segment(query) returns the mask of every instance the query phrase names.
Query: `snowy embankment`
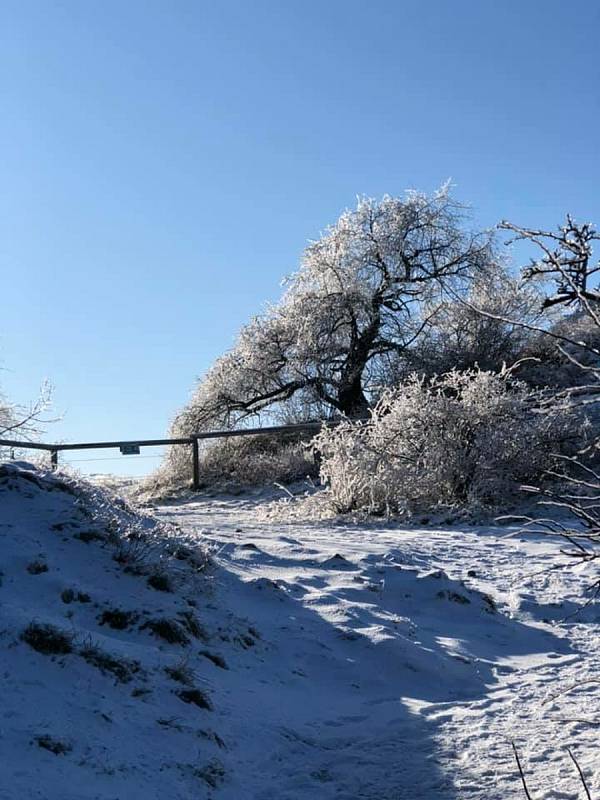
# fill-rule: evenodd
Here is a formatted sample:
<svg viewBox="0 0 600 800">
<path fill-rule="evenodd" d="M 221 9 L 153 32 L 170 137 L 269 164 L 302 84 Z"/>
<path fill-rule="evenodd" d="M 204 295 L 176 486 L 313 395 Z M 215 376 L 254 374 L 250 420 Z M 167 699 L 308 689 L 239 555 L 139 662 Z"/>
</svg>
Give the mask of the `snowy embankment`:
<svg viewBox="0 0 600 800">
<path fill-rule="evenodd" d="M 593 797 L 600 797 L 600 759 L 595 742 L 600 718 L 600 685 L 589 681 L 600 675 L 600 616 L 595 605 L 584 607 L 583 589 L 592 575 L 552 568 L 561 563 L 557 541 L 507 537 L 507 529 L 408 530 L 393 524 L 368 525 L 259 521 L 262 495 L 199 500 L 161 506 L 157 518 L 141 517 L 81 483 L 11 465 L 0 467 L 0 528 L 2 583 L 0 590 L 0 672 L 3 682 L 0 722 L 0 800 L 146 799 L 299 800 L 509 800 L 523 797 L 510 746 L 511 738 L 519 746 L 535 799 L 584 797 L 564 746 L 570 745 L 585 770 Z M 205 546 L 212 547 L 213 565 L 206 564 Z"/>
<path fill-rule="evenodd" d="M 0 715 L 0 799 L 5 800 L 50 800 L 182 798 L 206 797 L 223 778 L 224 768 L 220 756 L 225 744 L 215 729 L 211 677 L 226 666 L 224 650 L 243 651 L 248 627 L 219 613 L 216 624 L 205 608 L 211 604 L 210 565 L 204 544 L 169 525 L 132 511 L 105 491 L 72 479 L 41 472 L 25 464 L 0 464 L 0 543 L 2 582 L 0 589 L 0 672 L 2 680 Z"/>
</svg>

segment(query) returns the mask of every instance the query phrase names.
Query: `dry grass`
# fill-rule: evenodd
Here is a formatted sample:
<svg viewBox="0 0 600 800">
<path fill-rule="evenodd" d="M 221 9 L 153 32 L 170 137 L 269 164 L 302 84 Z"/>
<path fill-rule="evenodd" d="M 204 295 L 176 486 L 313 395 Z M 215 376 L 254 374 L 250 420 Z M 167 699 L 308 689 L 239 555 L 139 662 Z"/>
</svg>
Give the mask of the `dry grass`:
<svg viewBox="0 0 600 800">
<path fill-rule="evenodd" d="M 21 635 L 21 639 L 38 652 L 45 655 L 64 655 L 73 652 L 73 635 L 60 629 L 53 625 L 49 624 L 40 624 L 34 621 L 27 626 Z"/>
</svg>

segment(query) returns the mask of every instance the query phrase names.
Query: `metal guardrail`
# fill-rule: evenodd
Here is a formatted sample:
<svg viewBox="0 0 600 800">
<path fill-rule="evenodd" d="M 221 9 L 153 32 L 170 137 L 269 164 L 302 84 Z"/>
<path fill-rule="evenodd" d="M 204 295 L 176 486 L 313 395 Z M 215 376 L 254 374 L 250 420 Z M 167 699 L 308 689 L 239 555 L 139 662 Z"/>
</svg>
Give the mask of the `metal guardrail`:
<svg viewBox="0 0 600 800">
<path fill-rule="evenodd" d="M 192 479 L 192 488 L 196 490 L 200 488 L 200 472 L 199 441 L 208 439 L 229 438 L 252 435 L 264 435 L 280 433 L 318 430 L 323 427 L 332 427 L 338 425 L 342 420 L 320 421 L 303 423 L 231 430 L 221 430 L 202 432 L 189 437 L 175 438 L 128 440 L 98 442 L 68 443 L 42 443 L 22 441 L 7 439 L 0 439 L 0 446 L 4 446 L 21 449 L 35 449 L 50 452 L 51 468 L 56 469 L 58 465 L 58 452 L 65 451 L 91 449 L 122 449 L 133 448 L 138 449 L 143 447 L 173 445 L 192 445 L 193 474 Z"/>
</svg>

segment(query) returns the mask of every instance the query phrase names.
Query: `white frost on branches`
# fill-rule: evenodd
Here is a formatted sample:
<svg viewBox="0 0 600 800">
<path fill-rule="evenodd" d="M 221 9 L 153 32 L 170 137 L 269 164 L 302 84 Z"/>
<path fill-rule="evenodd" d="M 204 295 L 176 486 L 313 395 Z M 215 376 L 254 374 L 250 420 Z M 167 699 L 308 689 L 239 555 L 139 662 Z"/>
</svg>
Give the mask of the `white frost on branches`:
<svg viewBox="0 0 600 800">
<path fill-rule="evenodd" d="M 387 196 L 380 201 L 362 199 L 355 210 L 347 211 L 316 241 L 307 246 L 299 271 L 288 279 L 284 298 L 243 328 L 233 349 L 217 360 L 199 384 L 191 400 L 175 421 L 174 432 L 187 434 L 210 427 L 231 424 L 267 409 L 271 414 L 292 398 L 302 397 L 304 407 L 312 408 L 317 416 L 328 414 L 364 417 L 390 357 L 406 352 L 428 327 L 443 301 L 445 287 L 451 285 L 456 293 L 465 292 L 469 279 L 489 266 L 491 259 L 491 244 L 489 235 L 468 233 L 464 228 L 464 208 L 449 196 L 447 186 L 431 197 L 411 191 L 403 200 Z"/>
<path fill-rule="evenodd" d="M 509 373 L 470 370 L 464 372 L 452 371 L 430 381 L 414 376 L 398 388 L 386 391 L 373 410 L 369 421 L 359 425 L 349 423 L 321 432 L 314 442 L 322 457 L 321 475 L 328 485 L 328 497 L 337 512 L 363 510 L 370 513 L 407 513 L 419 509 L 431 509 L 437 506 L 492 507 L 504 504 L 522 482 L 537 476 L 552 463 L 552 454 L 569 435 L 571 423 L 567 416 L 534 414 L 535 396 L 525 385 L 511 379 Z"/>
<path fill-rule="evenodd" d="M 46 423 L 51 420 L 44 419 L 44 414 L 50 406 L 52 388 L 50 384 L 45 381 L 36 400 L 25 406 L 20 406 L 9 401 L 4 395 L 0 393 L 0 439 L 24 441 L 35 441 Z M 7 456 L 8 449 L 0 445 L 0 456 Z"/>
</svg>

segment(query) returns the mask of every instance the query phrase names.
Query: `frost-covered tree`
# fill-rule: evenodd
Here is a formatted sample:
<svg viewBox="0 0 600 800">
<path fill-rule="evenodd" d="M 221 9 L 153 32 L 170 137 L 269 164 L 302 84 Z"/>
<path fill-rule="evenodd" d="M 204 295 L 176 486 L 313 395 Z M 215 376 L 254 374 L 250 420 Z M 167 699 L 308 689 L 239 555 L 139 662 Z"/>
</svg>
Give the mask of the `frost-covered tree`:
<svg viewBox="0 0 600 800">
<path fill-rule="evenodd" d="M 600 329 L 591 317 L 583 311 L 579 310 L 566 316 L 562 316 L 542 332 L 528 333 L 525 346 L 521 353 L 523 360 L 520 376 L 532 386 L 547 387 L 556 391 L 565 390 L 572 392 L 578 387 L 590 386 L 590 371 L 600 367 Z"/>
<path fill-rule="evenodd" d="M 548 281 L 553 288 L 544 299 L 543 308 L 550 308 L 557 305 L 570 306 L 586 310 L 592 317 L 596 317 L 600 296 L 598 281 L 600 274 L 600 262 L 593 262 L 593 252 L 594 242 L 600 241 L 600 236 L 591 223 L 578 224 L 571 215 L 567 214 L 565 223 L 555 231 L 547 231 L 521 227 L 505 221 L 499 226 L 503 229 L 513 232 L 515 240 L 525 241 L 534 244 L 541 253 L 537 258 L 532 258 L 529 265 L 523 271 L 525 280 L 542 279 Z"/>
<path fill-rule="evenodd" d="M 578 224 L 570 215 L 555 232 L 521 227 L 505 222 L 501 227 L 512 232 L 515 238 L 536 246 L 537 254 L 523 271 L 525 281 L 541 282 L 546 291 L 542 309 L 565 309 L 572 313 L 553 326 L 533 325 L 526 326 L 538 335 L 531 348 L 538 359 L 541 379 L 552 375 L 554 387 L 538 407 L 538 416 L 551 419 L 568 413 L 574 419 L 585 417 L 578 431 L 586 436 L 575 454 L 557 454 L 557 464 L 546 474 L 555 482 L 542 488 L 538 482 L 528 488 L 540 497 L 540 504 L 552 507 L 563 514 L 525 517 L 526 525 L 530 530 L 555 533 L 564 537 L 571 547 L 562 551 L 584 563 L 600 559 L 600 441 L 598 409 L 600 402 L 600 261 L 594 261 L 593 245 L 600 240 L 600 235 L 590 223 Z M 489 318 L 506 321 L 503 315 L 479 308 L 478 312 Z M 557 365 L 569 368 L 560 380 L 556 379 Z M 600 592 L 600 579 L 592 586 L 597 596 Z"/>
<path fill-rule="evenodd" d="M 496 263 L 475 276 L 466 295 L 467 304 L 460 298 L 450 297 L 437 307 L 432 322 L 412 348 L 391 364 L 387 385 L 398 384 L 412 373 L 427 376 L 441 375 L 452 370 L 467 370 L 478 368 L 483 370 L 498 371 L 505 365 L 512 365 L 524 356 L 530 337 L 530 333 L 521 326 L 522 321 L 532 324 L 540 321 L 540 292 L 521 286 L 501 263 Z M 515 321 L 509 322 L 476 312 L 475 306 Z"/>
<path fill-rule="evenodd" d="M 430 197 L 412 191 L 402 199 L 387 197 L 380 201 L 362 199 L 355 210 L 345 212 L 321 237 L 306 248 L 299 271 L 289 279 L 283 299 L 243 328 L 235 346 L 215 363 L 198 386 L 189 405 L 178 415 L 174 427 L 177 432 L 195 432 L 207 426 L 226 425 L 267 409 L 272 412 L 293 398 L 301 398 L 303 408 L 356 418 L 365 415 L 390 358 L 406 352 L 431 323 L 442 304 L 447 285 L 456 293 L 465 292 L 469 279 L 487 267 L 492 259 L 490 236 L 466 231 L 463 207 L 450 197 L 447 187 Z"/>
<path fill-rule="evenodd" d="M 20 406 L 11 402 L 0 391 L 0 439 L 32 441 L 39 436 L 42 426 L 51 420 L 44 419 L 44 414 L 50 405 L 51 389 L 50 384 L 44 383 L 38 398 L 27 406 Z M 0 457 L 6 457 L 9 448 L 0 445 Z"/>
</svg>

